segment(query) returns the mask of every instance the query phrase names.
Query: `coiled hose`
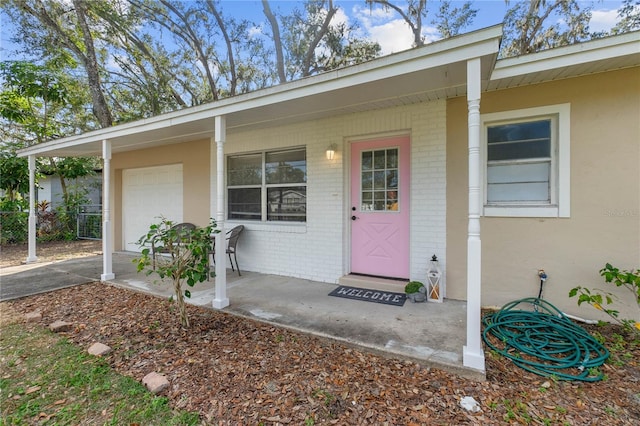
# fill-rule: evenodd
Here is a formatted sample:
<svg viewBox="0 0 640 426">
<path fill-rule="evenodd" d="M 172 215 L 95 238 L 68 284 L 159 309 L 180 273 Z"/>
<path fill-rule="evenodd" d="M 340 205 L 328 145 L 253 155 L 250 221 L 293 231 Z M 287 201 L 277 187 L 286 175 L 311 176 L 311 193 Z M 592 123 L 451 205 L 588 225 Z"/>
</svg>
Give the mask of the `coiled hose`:
<svg viewBox="0 0 640 426">
<path fill-rule="evenodd" d="M 482 320 L 484 328 L 482 335 L 484 341 L 490 348 L 511 360 L 518 366 L 530 372 L 547 377 L 552 377 L 562 380 L 577 380 L 589 382 L 597 381 L 603 379 L 603 373 L 596 369 L 603 364 L 609 356 L 609 351 L 582 328 L 571 321 L 554 306 L 540 298 L 526 298 L 505 304 L 500 311 L 484 316 Z M 515 308 L 520 305 L 528 305 L 534 308 L 533 312 Z"/>
</svg>

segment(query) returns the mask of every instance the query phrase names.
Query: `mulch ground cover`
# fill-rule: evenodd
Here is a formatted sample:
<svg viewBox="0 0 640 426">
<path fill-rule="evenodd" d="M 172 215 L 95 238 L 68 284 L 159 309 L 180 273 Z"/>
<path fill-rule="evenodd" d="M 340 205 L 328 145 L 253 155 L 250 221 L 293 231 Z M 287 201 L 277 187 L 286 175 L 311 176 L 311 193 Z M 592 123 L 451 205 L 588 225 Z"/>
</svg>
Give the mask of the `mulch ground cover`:
<svg viewBox="0 0 640 426">
<path fill-rule="evenodd" d="M 640 346 L 618 326 L 586 326 L 602 336 L 611 350 L 615 345 L 612 360 L 602 367 L 606 379 L 593 383 L 558 381 L 526 372 L 499 355 L 487 351 L 487 381 L 477 382 L 411 361 L 383 357 L 335 342 L 206 308 L 188 306 L 192 328 L 181 328 L 173 304 L 168 300 L 100 283 L 93 283 L 4 303 L 22 314 L 34 311 L 42 312 L 42 320 L 26 327 L 43 327 L 57 320 L 74 323 L 73 330 L 65 334 L 72 341 L 86 349 L 96 341 L 111 346 L 114 350 L 105 357 L 116 371 L 140 380 L 153 370 L 166 375 L 171 385 L 161 393 L 169 398 L 173 407 L 199 412 L 202 423 L 232 425 L 320 424 L 359 425 L 373 424 L 404 425 L 520 424 L 625 425 L 638 424 L 640 417 Z M 479 403 L 480 411 L 472 413 L 461 407 L 461 399 L 468 395 Z"/>
</svg>

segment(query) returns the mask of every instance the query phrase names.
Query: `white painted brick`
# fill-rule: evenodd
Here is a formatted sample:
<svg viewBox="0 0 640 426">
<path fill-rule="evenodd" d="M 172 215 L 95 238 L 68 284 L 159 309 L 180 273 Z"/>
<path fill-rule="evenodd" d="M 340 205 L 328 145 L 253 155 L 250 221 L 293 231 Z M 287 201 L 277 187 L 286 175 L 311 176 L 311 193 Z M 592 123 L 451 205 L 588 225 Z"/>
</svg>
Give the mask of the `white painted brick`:
<svg viewBox="0 0 640 426">
<path fill-rule="evenodd" d="M 307 223 L 302 225 L 243 222 L 246 228 L 238 247 L 238 259 L 242 269 L 297 277 L 334 283 L 345 272 L 349 254 L 343 239 L 348 239 L 349 197 L 345 182 L 348 177 L 349 144 L 345 140 L 349 138 L 409 130 L 412 138 L 411 169 L 411 181 L 427 183 L 413 186 L 411 197 L 411 278 L 425 281 L 429 258 L 435 253 L 445 268 L 446 241 L 446 104 L 443 100 L 428 103 L 354 114 L 273 129 L 229 134 L 225 148 L 227 154 L 239 153 L 292 146 L 306 146 L 308 179 L 307 194 Z M 325 149 L 334 142 L 338 147 L 336 159 L 330 163 L 325 157 Z M 231 228 L 236 222 L 229 221 L 224 227 Z"/>
</svg>

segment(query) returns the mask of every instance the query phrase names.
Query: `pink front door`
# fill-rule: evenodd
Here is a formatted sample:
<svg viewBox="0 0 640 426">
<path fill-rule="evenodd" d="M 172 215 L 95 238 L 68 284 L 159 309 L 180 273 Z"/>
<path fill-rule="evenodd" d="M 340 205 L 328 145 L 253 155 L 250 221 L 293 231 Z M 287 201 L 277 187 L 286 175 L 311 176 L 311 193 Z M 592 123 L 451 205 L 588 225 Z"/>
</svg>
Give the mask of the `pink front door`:
<svg viewBox="0 0 640 426">
<path fill-rule="evenodd" d="M 351 149 L 351 273 L 397 278 L 409 278 L 409 225 L 410 187 L 409 176 L 410 143 L 408 135 L 399 137 L 352 143 Z"/>
</svg>

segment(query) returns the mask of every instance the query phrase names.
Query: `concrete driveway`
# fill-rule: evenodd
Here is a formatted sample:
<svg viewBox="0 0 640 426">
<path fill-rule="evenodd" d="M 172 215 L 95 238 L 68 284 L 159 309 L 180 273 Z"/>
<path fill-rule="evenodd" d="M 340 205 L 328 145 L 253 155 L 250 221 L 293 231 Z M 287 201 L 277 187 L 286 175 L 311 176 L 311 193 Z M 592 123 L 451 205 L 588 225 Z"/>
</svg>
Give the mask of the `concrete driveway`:
<svg viewBox="0 0 640 426">
<path fill-rule="evenodd" d="M 0 269 L 0 301 L 4 301 L 23 297 L 95 281 L 99 279 L 102 269 L 101 256 L 91 256 L 67 261 L 27 264 Z"/>
</svg>

